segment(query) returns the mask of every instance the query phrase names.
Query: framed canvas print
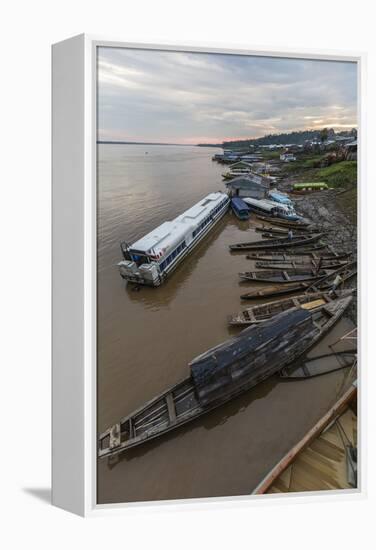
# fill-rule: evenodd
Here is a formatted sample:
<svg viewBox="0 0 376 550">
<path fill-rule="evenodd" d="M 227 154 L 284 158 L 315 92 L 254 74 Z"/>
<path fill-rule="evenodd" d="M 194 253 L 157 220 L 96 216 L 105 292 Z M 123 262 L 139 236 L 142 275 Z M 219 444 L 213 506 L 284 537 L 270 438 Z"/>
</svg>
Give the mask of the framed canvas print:
<svg viewBox="0 0 376 550">
<path fill-rule="evenodd" d="M 362 56 L 323 52 L 259 51 L 201 46 L 130 44 L 99 40 L 83 35 L 53 45 L 53 503 L 81 515 L 103 512 L 119 505 L 212 502 L 240 499 L 255 504 L 262 499 L 355 497 L 364 491 L 364 463 L 362 423 L 364 368 L 361 356 L 360 281 L 359 275 L 362 168 Z"/>
</svg>

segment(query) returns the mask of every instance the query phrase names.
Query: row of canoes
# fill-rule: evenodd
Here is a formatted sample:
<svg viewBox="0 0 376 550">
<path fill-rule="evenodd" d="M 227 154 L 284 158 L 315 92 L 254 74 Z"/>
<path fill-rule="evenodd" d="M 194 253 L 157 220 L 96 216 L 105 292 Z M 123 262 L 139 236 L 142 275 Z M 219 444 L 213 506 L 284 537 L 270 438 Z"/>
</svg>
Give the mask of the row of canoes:
<svg viewBox="0 0 376 550">
<path fill-rule="evenodd" d="M 312 281 L 284 281 L 282 285 L 280 280 L 279 284 L 246 293 L 241 295 L 241 299 L 246 300 L 257 300 L 289 295 L 295 293 L 303 293 L 309 291 L 324 291 L 330 289 L 332 286 L 336 275 L 339 274 L 343 282 L 344 283 L 352 279 L 357 273 L 357 261 L 351 261 L 344 266 L 334 271 L 330 271 L 329 274 L 324 277 Z"/>
</svg>

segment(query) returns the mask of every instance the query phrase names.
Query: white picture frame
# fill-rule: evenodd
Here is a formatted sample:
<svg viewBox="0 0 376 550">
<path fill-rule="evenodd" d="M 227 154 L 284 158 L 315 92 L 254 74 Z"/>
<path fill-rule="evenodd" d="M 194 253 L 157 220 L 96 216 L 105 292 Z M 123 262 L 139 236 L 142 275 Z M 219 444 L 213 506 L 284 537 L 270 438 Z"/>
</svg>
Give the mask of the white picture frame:
<svg viewBox="0 0 376 550">
<path fill-rule="evenodd" d="M 80 35 L 52 45 L 52 145 L 53 285 L 52 412 L 52 500 L 54 505 L 83 516 L 111 513 L 123 507 L 139 507 L 146 504 L 98 505 L 96 501 L 96 456 L 97 444 L 96 421 L 96 49 L 101 46 L 198 52 L 351 61 L 358 64 L 358 140 L 359 144 L 358 179 L 358 264 L 364 255 L 364 245 L 361 238 L 365 224 L 365 163 L 363 141 L 365 124 L 364 105 L 365 53 L 344 54 L 340 52 L 304 51 L 223 47 L 223 45 L 142 44 L 126 43 L 102 39 L 86 35 Z M 299 499 L 307 501 L 363 497 L 366 490 L 365 438 L 364 425 L 361 421 L 359 433 L 359 488 L 349 491 L 334 491 L 300 495 L 229 497 L 147 503 L 150 506 L 178 506 L 185 505 L 197 507 L 212 505 L 256 505 L 268 503 L 271 499 L 283 502 Z M 361 299 L 365 291 L 365 276 L 360 266 L 358 284 L 360 369 L 358 382 L 360 419 L 364 419 L 366 370 L 363 352 L 365 348 L 364 333 L 365 303 Z"/>
</svg>

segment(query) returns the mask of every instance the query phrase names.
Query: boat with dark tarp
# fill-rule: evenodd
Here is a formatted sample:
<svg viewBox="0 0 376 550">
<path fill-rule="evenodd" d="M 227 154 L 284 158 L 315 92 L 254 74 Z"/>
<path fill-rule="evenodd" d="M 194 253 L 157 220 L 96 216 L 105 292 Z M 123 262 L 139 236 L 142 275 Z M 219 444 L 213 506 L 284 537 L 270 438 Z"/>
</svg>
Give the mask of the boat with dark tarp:
<svg viewBox="0 0 376 550">
<path fill-rule="evenodd" d="M 229 246 L 231 251 L 256 250 L 264 250 L 276 248 L 288 248 L 296 246 L 303 246 L 308 244 L 313 243 L 319 240 L 323 237 L 324 233 L 320 233 L 316 234 L 312 234 L 292 236 L 291 238 L 280 238 L 270 239 L 266 241 L 262 240 L 252 242 L 248 242 L 233 244 Z"/>
<path fill-rule="evenodd" d="M 321 337 L 325 335 L 342 315 L 352 300 L 352 296 L 335 300 L 312 311 L 301 308 L 293 308 L 276 316 L 262 324 L 248 327 L 236 336 L 198 356 L 189 365 L 191 374 L 185 379 L 148 402 L 134 412 L 124 417 L 100 435 L 98 454 L 100 458 L 113 456 L 167 433 L 208 412 L 246 391 L 277 372 L 307 352 Z"/>
</svg>

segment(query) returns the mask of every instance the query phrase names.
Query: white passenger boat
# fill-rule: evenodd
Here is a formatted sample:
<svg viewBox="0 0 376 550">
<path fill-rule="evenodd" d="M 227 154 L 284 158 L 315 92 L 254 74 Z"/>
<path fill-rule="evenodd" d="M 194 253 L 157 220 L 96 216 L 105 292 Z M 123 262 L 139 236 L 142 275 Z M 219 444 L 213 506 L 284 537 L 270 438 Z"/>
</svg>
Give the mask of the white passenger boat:
<svg viewBox="0 0 376 550">
<path fill-rule="evenodd" d="M 121 244 L 124 260 L 118 264 L 121 276 L 126 280 L 134 283 L 152 286 L 159 286 L 176 267 L 184 259 L 215 225 L 228 209 L 230 201 L 226 193 L 217 192 L 209 194 L 199 202 L 173 220 L 165 222 L 145 236 L 131 245 L 125 243 Z"/>
</svg>

